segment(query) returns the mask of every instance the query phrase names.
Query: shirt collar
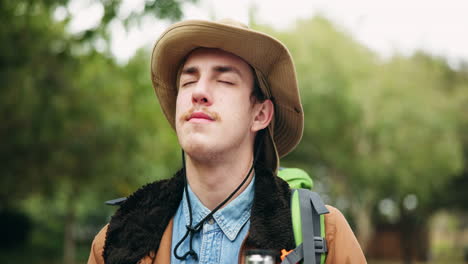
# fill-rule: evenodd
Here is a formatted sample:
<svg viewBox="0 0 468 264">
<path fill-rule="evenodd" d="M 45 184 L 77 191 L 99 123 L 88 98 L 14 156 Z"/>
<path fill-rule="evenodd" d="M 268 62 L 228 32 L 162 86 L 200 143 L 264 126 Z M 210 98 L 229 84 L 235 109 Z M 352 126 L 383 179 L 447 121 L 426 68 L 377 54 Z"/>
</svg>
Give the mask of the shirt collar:
<svg viewBox="0 0 468 264">
<path fill-rule="evenodd" d="M 255 177 L 253 177 L 252 181 L 242 193 L 227 205 L 216 212 L 213 216 L 213 218 L 221 229 L 224 234 L 230 241 L 234 241 L 242 228 L 249 219 L 254 195 L 254 183 Z M 188 195 L 191 203 L 193 219 L 192 226 L 197 224 L 207 215 L 211 212 L 210 210 L 203 205 L 188 185 Z M 185 216 L 185 221 L 188 226 L 190 222 L 188 205 L 185 194 L 183 196 L 182 202 L 183 204 L 183 212 Z"/>
</svg>

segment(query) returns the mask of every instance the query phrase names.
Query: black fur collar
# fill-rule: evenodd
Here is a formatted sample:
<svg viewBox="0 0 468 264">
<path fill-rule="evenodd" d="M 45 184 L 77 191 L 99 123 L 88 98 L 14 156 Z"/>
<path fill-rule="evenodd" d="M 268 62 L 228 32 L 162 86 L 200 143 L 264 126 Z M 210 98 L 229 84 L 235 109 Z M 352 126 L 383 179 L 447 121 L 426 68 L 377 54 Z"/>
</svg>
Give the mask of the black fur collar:
<svg viewBox="0 0 468 264">
<path fill-rule="evenodd" d="M 184 182 L 184 171 L 178 171 L 173 178 L 152 183 L 142 187 L 129 197 L 122 205 L 112 218 L 107 231 L 103 255 L 106 264 L 134 264 L 159 247 L 160 241 L 167 225 L 175 213 L 182 198 Z M 294 249 L 294 240 L 292 228 L 290 206 L 290 190 L 287 183 L 272 174 L 272 172 L 261 168 L 256 168 L 255 193 L 251 215 L 251 224 L 248 237 L 246 241 L 246 247 L 251 248 L 272 249 L 279 253 L 281 249 Z"/>
</svg>

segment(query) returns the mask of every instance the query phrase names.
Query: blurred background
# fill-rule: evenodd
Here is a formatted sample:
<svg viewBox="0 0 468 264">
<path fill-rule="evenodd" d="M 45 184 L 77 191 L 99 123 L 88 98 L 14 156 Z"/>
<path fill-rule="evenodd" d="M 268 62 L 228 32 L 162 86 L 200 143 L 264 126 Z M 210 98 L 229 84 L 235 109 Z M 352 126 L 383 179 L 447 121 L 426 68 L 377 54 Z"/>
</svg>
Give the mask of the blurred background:
<svg viewBox="0 0 468 264">
<path fill-rule="evenodd" d="M 177 140 L 161 112 L 150 82 L 149 64 L 152 45 L 166 27 L 174 22 L 188 18 L 207 19 L 234 18 L 280 39 L 290 50 L 294 58 L 305 115 L 304 137 L 297 149 L 281 161 L 282 166 L 304 168 L 314 180 L 314 188 L 330 203 L 343 211 L 356 234 L 370 263 L 468 263 L 468 17 L 468 4 L 464 1 L 298 1 L 241 0 L 237 1 L 171 0 L 6 0 L 0 3 L 0 263 L 86 263 L 93 237 L 109 220 L 116 208 L 104 205 L 104 201 L 128 195 L 144 184 L 170 176 L 181 164 Z"/>
</svg>

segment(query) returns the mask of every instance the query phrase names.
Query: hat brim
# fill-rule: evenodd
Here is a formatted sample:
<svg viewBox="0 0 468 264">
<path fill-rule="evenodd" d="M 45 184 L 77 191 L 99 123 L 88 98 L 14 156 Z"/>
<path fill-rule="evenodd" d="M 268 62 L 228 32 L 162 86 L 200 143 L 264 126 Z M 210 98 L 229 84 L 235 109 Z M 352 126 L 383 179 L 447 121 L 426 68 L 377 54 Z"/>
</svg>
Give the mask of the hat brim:
<svg viewBox="0 0 468 264">
<path fill-rule="evenodd" d="M 159 100 L 162 109 L 172 127 L 175 128 L 175 110 L 177 94 L 177 73 L 186 56 L 193 50 L 200 47 L 217 48 L 234 54 L 242 58 L 254 68 L 262 90 L 275 104 L 275 117 L 270 130 L 273 146 L 279 157 L 283 157 L 293 149 L 301 139 L 303 130 L 303 113 L 297 86 L 295 71 L 291 56 L 285 46 L 277 40 L 260 32 L 238 26 L 215 22 L 191 20 L 177 23 L 167 29 L 156 43 L 152 52 L 151 67 L 152 83 Z"/>
</svg>

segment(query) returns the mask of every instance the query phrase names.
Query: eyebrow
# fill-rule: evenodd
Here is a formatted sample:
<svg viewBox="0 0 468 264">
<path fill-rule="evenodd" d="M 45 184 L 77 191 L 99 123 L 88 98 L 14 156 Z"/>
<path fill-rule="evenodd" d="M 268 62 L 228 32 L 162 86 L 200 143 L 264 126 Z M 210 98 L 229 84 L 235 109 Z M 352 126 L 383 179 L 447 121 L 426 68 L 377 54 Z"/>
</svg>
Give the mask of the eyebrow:
<svg viewBox="0 0 468 264">
<path fill-rule="evenodd" d="M 242 77 L 242 75 L 240 71 L 235 67 L 231 66 L 218 65 L 213 67 L 212 70 L 218 73 L 220 73 L 233 72 Z M 199 72 L 199 68 L 196 66 L 191 66 L 183 69 L 181 74 L 185 74 L 192 75 L 196 74 Z"/>
<path fill-rule="evenodd" d="M 242 76 L 241 72 L 235 67 L 231 66 L 215 66 L 213 69 L 217 72 L 222 73 L 229 72 L 233 72 L 240 76 Z"/>
<path fill-rule="evenodd" d="M 190 67 L 188 67 L 183 69 L 181 74 L 194 74 L 198 72 L 198 67 L 192 66 Z"/>
</svg>

